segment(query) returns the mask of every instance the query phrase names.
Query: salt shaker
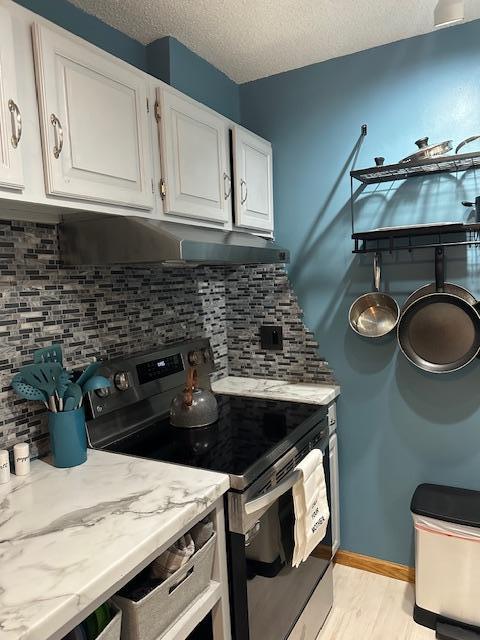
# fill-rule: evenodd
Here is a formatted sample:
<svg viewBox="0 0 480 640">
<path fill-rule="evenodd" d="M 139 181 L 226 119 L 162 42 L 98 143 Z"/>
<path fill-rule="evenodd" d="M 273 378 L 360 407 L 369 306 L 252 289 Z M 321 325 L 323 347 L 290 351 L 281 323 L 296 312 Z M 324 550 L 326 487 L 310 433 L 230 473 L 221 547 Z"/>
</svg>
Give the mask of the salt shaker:
<svg viewBox="0 0 480 640">
<path fill-rule="evenodd" d="M 13 449 L 14 453 L 15 474 L 18 476 L 22 476 L 30 474 L 30 463 L 29 444 L 24 442 L 14 445 Z"/>
<path fill-rule="evenodd" d="M 9 452 L 6 450 L 0 450 L 0 484 L 6 483 L 10 481 L 10 473 Z"/>
</svg>

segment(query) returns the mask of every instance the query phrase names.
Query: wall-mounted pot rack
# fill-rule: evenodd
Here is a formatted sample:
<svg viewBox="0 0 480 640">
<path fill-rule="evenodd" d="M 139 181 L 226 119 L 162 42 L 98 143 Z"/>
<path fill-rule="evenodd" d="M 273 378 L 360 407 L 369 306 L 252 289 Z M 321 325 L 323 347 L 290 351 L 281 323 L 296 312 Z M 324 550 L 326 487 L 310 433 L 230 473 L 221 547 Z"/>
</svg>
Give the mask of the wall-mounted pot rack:
<svg viewBox="0 0 480 640">
<path fill-rule="evenodd" d="M 453 173 L 480 168 L 480 152 L 438 157 L 406 163 L 398 163 L 350 171 L 351 187 L 351 214 L 352 236 L 354 243 L 353 253 L 376 253 L 429 248 L 444 246 L 466 246 L 480 244 L 480 223 L 465 224 L 461 223 L 453 223 L 391 227 L 360 232 L 355 232 L 354 180 L 358 181 L 365 185 L 396 181 L 442 173 Z"/>
<path fill-rule="evenodd" d="M 354 170 L 350 172 L 351 177 L 365 184 L 375 184 L 392 181 L 402 180 L 414 177 L 428 176 L 440 173 L 444 173 L 461 172 L 470 169 L 480 167 L 480 152 L 461 154 L 430 158 L 413 162 L 401 163 L 371 167 L 366 169 Z"/>
<path fill-rule="evenodd" d="M 354 244 L 353 253 L 375 253 L 399 251 L 440 247 L 455 246 L 467 246 L 480 244 L 480 223 L 463 224 L 459 223 L 446 223 L 444 224 L 422 225 L 407 227 L 395 227 L 355 233 L 351 234 Z"/>
</svg>

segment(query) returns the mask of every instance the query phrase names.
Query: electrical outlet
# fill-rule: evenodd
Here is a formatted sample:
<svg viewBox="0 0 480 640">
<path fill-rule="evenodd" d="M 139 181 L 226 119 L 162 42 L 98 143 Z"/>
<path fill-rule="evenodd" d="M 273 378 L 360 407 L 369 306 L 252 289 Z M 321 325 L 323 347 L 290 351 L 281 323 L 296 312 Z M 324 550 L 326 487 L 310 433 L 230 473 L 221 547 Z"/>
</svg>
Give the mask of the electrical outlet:
<svg viewBox="0 0 480 640">
<path fill-rule="evenodd" d="M 261 348 L 265 350 L 272 350 L 279 351 L 283 350 L 283 331 L 282 326 L 276 325 L 265 325 L 260 327 L 260 334 Z"/>
</svg>

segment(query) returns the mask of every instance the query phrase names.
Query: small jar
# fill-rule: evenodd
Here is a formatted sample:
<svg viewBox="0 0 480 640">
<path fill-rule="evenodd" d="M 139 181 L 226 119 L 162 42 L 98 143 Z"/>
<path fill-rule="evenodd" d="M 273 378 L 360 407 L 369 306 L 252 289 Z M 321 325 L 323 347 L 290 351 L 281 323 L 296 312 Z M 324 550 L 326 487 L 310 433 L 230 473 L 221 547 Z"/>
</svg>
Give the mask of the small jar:
<svg viewBox="0 0 480 640">
<path fill-rule="evenodd" d="M 30 462 L 29 443 L 19 443 L 14 446 L 13 450 L 14 452 L 14 456 L 15 474 L 18 476 L 24 476 L 30 474 Z"/>
<path fill-rule="evenodd" d="M 4 484 L 10 481 L 10 473 L 9 452 L 6 450 L 0 450 L 0 484 Z"/>
</svg>

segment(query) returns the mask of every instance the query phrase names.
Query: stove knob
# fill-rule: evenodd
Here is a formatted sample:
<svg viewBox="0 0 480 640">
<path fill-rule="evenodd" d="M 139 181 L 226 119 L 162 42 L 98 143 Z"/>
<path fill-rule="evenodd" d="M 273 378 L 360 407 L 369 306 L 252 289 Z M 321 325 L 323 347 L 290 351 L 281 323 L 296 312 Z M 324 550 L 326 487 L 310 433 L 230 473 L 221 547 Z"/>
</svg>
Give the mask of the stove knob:
<svg viewBox="0 0 480 640">
<path fill-rule="evenodd" d="M 125 391 L 129 389 L 130 385 L 128 374 L 127 372 L 123 371 L 115 374 L 114 379 L 114 383 L 116 388 L 121 391 Z"/>
<path fill-rule="evenodd" d="M 200 360 L 199 353 L 195 351 L 190 351 L 188 354 L 188 361 L 191 366 L 197 366 L 200 362 Z"/>
<path fill-rule="evenodd" d="M 110 392 L 110 388 L 106 387 L 105 388 L 101 388 L 96 390 L 95 392 L 98 397 L 103 398 L 109 396 Z"/>
</svg>

